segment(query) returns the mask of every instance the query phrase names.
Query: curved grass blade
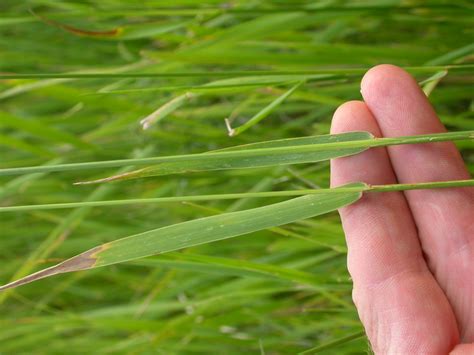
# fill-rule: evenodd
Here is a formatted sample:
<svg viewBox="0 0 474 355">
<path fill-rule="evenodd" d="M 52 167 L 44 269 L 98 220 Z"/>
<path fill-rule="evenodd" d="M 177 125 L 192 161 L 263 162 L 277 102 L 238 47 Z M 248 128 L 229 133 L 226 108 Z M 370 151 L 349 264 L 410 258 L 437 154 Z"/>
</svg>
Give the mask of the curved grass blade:
<svg viewBox="0 0 474 355">
<path fill-rule="evenodd" d="M 346 192 L 348 193 L 308 195 L 277 203 L 257 208 L 236 212 L 227 213 L 185 222 L 149 231 L 113 241 L 94 248 L 56 265 L 0 287 L 0 291 L 12 288 L 44 278 L 58 274 L 95 268 L 150 256 L 226 239 L 289 223 L 327 213 L 357 201 L 362 196 L 362 192 Z M 364 183 L 356 183 L 344 186 L 365 187 Z"/>
<path fill-rule="evenodd" d="M 374 138 L 369 132 L 350 132 L 341 134 L 314 136 L 261 142 L 233 147 L 200 154 L 200 159 L 195 159 L 184 162 L 180 161 L 172 161 L 126 173 L 88 182 L 79 182 L 75 184 L 84 184 L 133 179 L 154 176 L 161 176 L 180 173 L 243 168 L 252 168 L 316 162 L 356 154 L 368 149 L 364 147 L 352 148 L 331 148 L 304 153 L 292 151 L 292 148 L 313 145 L 366 140 Z M 260 154 L 253 155 L 247 154 L 251 151 L 258 153 L 260 149 Z M 276 149 L 281 149 L 277 152 L 269 152 L 268 149 Z M 232 155 L 228 153 L 236 153 Z"/>
</svg>

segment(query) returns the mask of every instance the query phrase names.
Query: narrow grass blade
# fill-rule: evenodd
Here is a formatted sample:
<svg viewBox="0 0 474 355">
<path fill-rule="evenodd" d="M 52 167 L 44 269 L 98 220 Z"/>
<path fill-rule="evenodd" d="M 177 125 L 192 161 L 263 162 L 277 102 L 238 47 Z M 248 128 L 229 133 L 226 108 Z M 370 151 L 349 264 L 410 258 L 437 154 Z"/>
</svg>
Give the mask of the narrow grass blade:
<svg viewBox="0 0 474 355">
<path fill-rule="evenodd" d="M 13 116 L 9 113 L 0 111 L 0 126 L 13 128 L 30 133 L 31 134 L 53 142 L 64 143 L 70 144 L 78 148 L 89 149 L 93 149 L 94 146 L 69 133 L 60 130 L 54 127 L 52 127 L 44 123 L 41 123 L 35 120 L 28 120 Z"/>
<path fill-rule="evenodd" d="M 65 261 L 59 264 L 0 287 L 0 291 L 12 288 L 47 277 L 63 273 L 89 269 L 123 262 L 212 242 L 226 239 L 289 223 L 327 213 L 354 202 L 362 196 L 362 192 L 347 192 L 349 193 L 308 195 L 266 206 L 237 212 L 233 212 L 194 220 L 173 225 L 153 230 L 121 239 L 101 245 Z M 363 187 L 364 184 L 357 183 L 345 186 Z"/>
<path fill-rule="evenodd" d="M 258 263 L 246 260 L 228 258 L 186 253 L 171 253 L 166 256 L 162 256 L 137 260 L 130 262 L 134 265 L 155 266 L 169 266 L 212 273 L 222 274 L 224 272 L 236 276 L 248 276 L 280 279 L 321 288 L 325 282 L 315 274 L 271 264 Z"/>
<path fill-rule="evenodd" d="M 0 79 L 52 79 L 56 78 L 71 79 L 88 79 L 111 78 L 115 79 L 120 78 L 155 78 L 202 77 L 206 78 L 215 77 L 230 77 L 247 76 L 270 75 L 306 75 L 327 74 L 350 75 L 362 75 L 370 69 L 368 66 L 363 68 L 337 68 L 308 70 L 278 71 L 225 71 L 175 72 L 151 72 L 145 73 L 141 72 L 121 73 L 117 72 L 113 73 L 107 72 L 69 73 L 0 73 Z M 462 65 L 444 65 L 424 66 L 404 67 L 404 69 L 413 74 L 432 73 L 444 70 L 449 70 L 450 72 L 469 73 L 474 66 L 473 64 L 464 64 Z"/>
<path fill-rule="evenodd" d="M 159 35 L 177 30 L 185 27 L 192 22 L 189 21 L 182 22 L 168 24 L 150 23 L 139 24 L 137 25 L 132 25 L 120 27 L 118 35 L 113 38 L 119 40 L 131 40 L 154 37 Z"/>
<path fill-rule="evenodd" d="M 269 85 L 279 85 L 299 81 L 322 80 L 335 76 L 333 75 L 322 75 L 283 75 L 253 76 L 216 80 L 200 86 L 190 87 L 163 87 L 155 88 L 108 91 L 107 94 L 114 93 L 127 93 L 151 91 L 176 90 L 186 89 L 186 92 L 174 98 L 140 121 L 143 129 L 148 129 L 151 125 L 160 121 L 176 110 L 183 106 L 187 102 L 193 98 L 202 95 L 207 95 L 220 94 L 227 92 L 246 91 L 252 89 Z M 257 120 L 257 122 L 265 117 L 297 89 L 291 89 L 288 93 L 284 94 L 256 115 L 252 120 Z M 301 83 L 296 86 L 301 86 Z"/>
<path fill-rule="evenodd" d="M 156 166 L 135 171 L 129 174 L 93 181 L 94 182 L 101 182 L 148 176 L 172 174 L 185 172 L 239 168 L 249 168 L 293 164 L 320 161 L 359 153 L 369 148 L 395 145 L 427 143 L 474 139 L 474 131 L 461 131 L 401 137 L 385 138 L 375 138 L 368 132 L 352 132 L 340 134 L 307 137 L 256 143 L 224 150 L 205 153 L 137 159 L 130 159 L 40 166 L 22 167 L 0 169 L 0 176 L 13 175 L 41 172 L 53 172 L 92 169 L 99 169 L 135 165 L 162 164 Z"/>
<path fill-rule="evenodd" d="M 424 63 L 428 66 L 435 65 L 440 65 L 452 63 L 456 63 L 461 58 L 463 58 L 473 54 L 474 52 L 474 44 L 470 42 L 470 44 L 449 52 L 441 56 L 429 61 L 426 63 Z"/>
<path fill-rule="evenodd" d="M 41 157 L 51 158 L 56 155 L 52 152 L 39 146 L 36 146 L 28 143 L 23 140 L 12 137 L 12 136 L 0 134 L 0 146 L 4 146 L 8 147 L 13 150 L 19 150 L 30 153 L 34 155 L 43 156 Z"/>
<path fill-rule="evenodd" d="M 190 92 L 188 92 L 175 98 L 171 100 L 146 117 L 140 121 L 143 129 L 147 129 L 154 123 L 158 122 L 177 109 L 196 95 Z"/>
<path fill-rule="evenodd" d="M 329 188 L 274 191 L 238 193 L 203 195 L 178 196 L 135 199 L 96 201 L 90 201 L 66 203 L 14 206 L 0 206 L 0 212 L 21 212 L 41 210 L 62 209 L 84 207 L 93 207 L 120 206 L 141 204 L 179 202 L 202 201 L 208 201 L 238 199 L 282 197 L 291 197 L 304 195 L 335 194 L 354 192 L 377 192 L 400 191 L 426 189 L 451 188 L 460 187 L 474 187 L 474 178 L 467 180 L 461 180 L 400 184 L 376 185 L 362 185 L 349 187 L 333 188 Z"/>
<path fill-rule="evenodd" d="M 316 162 L 357 154 L 371 147 L 416 143 L 421 143 L 461 139 L 472 139 L 474 135 L 473 131 L 393 138 L 374 138 L 369 132 L 354 132 L 332 135 L 325 135 L 263 142 L 239 146 L 203 154 L 170 158 L 157 165 L 133 171 L 129 173 L 86 182 L 79 182 L 75 184 L 85 184 L 134 179 L 153 176 L 162 176 L 172 174 L 217 170 L 244 168 L 252 168 L 305 163 Z"/>
<path fill-rule="evenodd" d="M 255 125 L 265 118 L 270 114 L 281 104 L 299 88 L 304 82 L 302 81 L 293 86 L 292 88 L 280 96 L 260 111 L 254 116 L 250 119 L 244 124 L 234 129 L 229 127 L 229 136 L 235 136 L 241 133 Z"/>
<path fill-rule="evenodd" d="M 243 168 L 251 168 L 316 162 L 359 153 L 368 148 L 363 147 L 337 149 L 337 145 L 328 149 L 318 149 L 312 152 L 308 151 L 303 153 L 296 151 L 302 147 L 314 146 L 357 141 L 363 141 L 374 138 L 369 132 L 350 132 L 341 134 L 316 136 L 270 141 L 238 146 L 197 155 L 193 155 L 191 159 L 162 162 L 158 165 L 145 168 L 127 173 L 93 181 L 75 183 L 81 184 L 133 179 L 154 176 L 161 176 L 181 173 Z"/>
<path fill-rule="evenodd" d="M 315 354 L 324 351 L 328 350 L 351 341 L 357 339 L 361 338 L 365 336 L 365 331 L 361 331 L 354 333 L 332 341 L 327 343 L 307 350 L 300 353 L 300 355 L 304 355 Z"/>
<path fill-rule="evenodd" d="M 422 89 L 426 96 L 429 97 L 432 92 L 444 77 L 448 74 L 448 70 L 444 70 L 436 73 L 429 78 L 420 83 L 422 86 L 423 84 Z"/>
</svg>

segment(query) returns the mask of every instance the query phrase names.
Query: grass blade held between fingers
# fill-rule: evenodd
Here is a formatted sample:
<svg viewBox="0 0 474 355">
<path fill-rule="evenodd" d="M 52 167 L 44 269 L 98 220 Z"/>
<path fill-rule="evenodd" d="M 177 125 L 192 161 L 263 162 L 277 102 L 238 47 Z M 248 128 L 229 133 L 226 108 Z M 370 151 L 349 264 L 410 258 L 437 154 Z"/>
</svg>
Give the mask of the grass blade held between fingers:
<svg viewBox="0 0 474 355">
<path fill-rule="evenodd" d="M 351 143 L 356 140 L 365 141 L 373 137 L 369 132 L 352 132 L 334 135 L 313 136 L 262 142 L 228 148 L 216 151 L 207 152 L 202 154 L 193 154 L 177 156 L 160 157 L 140 159 L 132 159 L 109 161 L 69 164 L 64 164 L 52 166 L 42 166 L 22 168 L 0 169 L 0 176 L 5 175 L 12 175 L 36 172 L 44 172 L 63 171 L 125 166 L 130 166 L 147 165 L 157 163 L 167 163 L 170 171 L 186 171 L 185 166 L 195 161 L 208 162 L 212 160 L 216 164 L 220 164 L 225 167 L 231 158 L 240 162 L 251 156 L 250 152 L 264 160 L 255 166 L 263 166 L 279 165 L 283 158 L 289 164 L 290 161 L 300 160 L 303 162 L 312 162 L 320 158 L 321 154 L 317 153 L 314 157 L 291 154 L 290 149 L 311 145 L 311 147 L 319 146 L 328 144 L 333 148 L 330 144 L 345 142 Z M 344 149 L 345 152 L 339 150 L 335 153 L 327 152 L 325 154 L 340 156 L 352 154 L 363 151 L 367 147 L 358 147 L 354 148 Z M 268 154 L 272 152 L 271 149 L 277 149 L 278 155 L 268 156 Z M 252 162 L 248 162 L 247 165 L 253 168 Z M 273 162 L 276 158 L 277 162 Z"/>
<path fill-rule="evenodd" d="M 362 192 L 348 192 L 335 195 L 331 193 L 315 195 L 307 195 L 282 202 L 247 210 L 222 214 L 181 223 L 149 231 L 113 241 L 94 248 L 61 263 L 0 287 L 0 291 L 12 288 L 44 278 L 58 274 L 95 268 L 177 250 L 203 244 L 226 239 L 289 223 L 327 213 L 354 202 L 362 196 Z M 345 187 L 363 187 L 364 184 L 356 183 Z"/>
<path fill-rule="evenodd" d="M 331 194 L 338 194 L 352 192 L 377 192 L 400 191 L 420 189 L 450 188 L 457 187 L 474 187 L 474 179 L 468 180 L 461 180 L 404 184 L 378 185 L 372 185 L 362 184 L 352 187 L 347 187 L 323 189 L 309 189 L 278 191 L 254 192 L 222 194 L 181 196 L 135 199 L 100 201 L 93 201 L 66 203 L 49 204 L 0 207 L 0 212 L 21 212 L 41 210 L 61 209 L 83 207 L 125 206 L 126 205 L 176 202 L 201 201 L 206 201 L 251 198 L 286 197 L 306 195 Z"/>
<path fill-rule="evenodd" d="M 192 172 L 246 168 L 252 168 L 317 162 L 357 154 L 371 147 L 404 144 L 422 143 L 474 138 L 474 130 L 465 132 L 451 132 L 428 135 L 392 138 L 374 138 L 369 132 L 352 132 L 334 135 L 327 135 L 270 141 L 238 146 L 202 154 L 166 158 L 158 165 L 148 167 L 133 171 L 129 173 L 86 182 L 80 182 L 75 184 L 84 184 L 114 181 Z"/>
<path fill-rule="evenodd" d="M 427 143 L 436 142 L 474 139 L 474 131 L 461 131 L 391 138 L 375 138 L 368 132 L 352 132 L 340 134 L 306 137 L 257 143 L 223 150 L 204 153 L 162 157 L 105 161 L 44 166 L 40 166 L 0 169 L 0 176 L 13 175 L 38 172 L 49 172 L 66 171 L 137 165 L 160 164 L 125 174 L 88 182 L 85 183 L 96 183 L 108 181 L 190 172 L 239 168 L 251 168 L 314 162 L 328 160 L 333 158 L 357 154 L 369 148 L 394 145 Z"/>
</svg>

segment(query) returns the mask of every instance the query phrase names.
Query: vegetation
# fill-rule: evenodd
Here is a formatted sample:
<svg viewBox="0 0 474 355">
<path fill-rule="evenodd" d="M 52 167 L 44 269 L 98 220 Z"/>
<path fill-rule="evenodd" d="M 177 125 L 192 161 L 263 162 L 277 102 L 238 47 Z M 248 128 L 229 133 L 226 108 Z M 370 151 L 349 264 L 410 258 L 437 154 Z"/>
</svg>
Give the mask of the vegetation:
<svg viewBox="0 0 474 355">
<path fill-rule="evenodd" d="M 360 183 L 329 191 L 329 158 L 354 154 L 373 146 L 455 139 L 470 169 L 474 173 L 472 98 L 467 86 L 474 71 L 471 20 L 472 6 L 469 2 L 376 0 L 370 1 L 197 1 L 185 0 L 103 1 L 3 0 L 0 6 L 0 262 L 0 285 L 43 269 L 64 272 L 53 267 L 88 250 L 104 252 L 95 266 L 107 267 L 56 276 L 0 293 L 0 354 L 126 353 L 201 354 L 230 353 L 292 354 L 297 353 L 366 353 L 370 351 L 351 299 L 351 283 L 345 266 L 346 250 L 343 234 L 335 208 L 359 199 L 361 192 L 471 185 L 473 180 L 424 186 L 368 186 Z M 327 137 L 333 109 L 348 99 L 360 99 L 359 80 L 368 67 L 385 62 L 401 65 L 415 75 L 451 133 L 380 141 L 363 132 Z M 137 248 L 137 239 L 150 241 Z"/>
</svg>

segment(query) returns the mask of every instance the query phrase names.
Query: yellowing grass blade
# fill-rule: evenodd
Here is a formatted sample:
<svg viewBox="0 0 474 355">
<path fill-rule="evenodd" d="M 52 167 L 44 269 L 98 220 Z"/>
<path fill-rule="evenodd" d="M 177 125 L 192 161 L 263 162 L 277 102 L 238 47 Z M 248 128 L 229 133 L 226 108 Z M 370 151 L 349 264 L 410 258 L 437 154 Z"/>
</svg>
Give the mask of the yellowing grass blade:
<svg viewBox="0 0 474 355">
<path fill-rule="evenodd" d="M 141 233 L 101 245 L 56 265 L 0 287 L 0 291 L 15 287 L 44 278 L 58 274 L 95 268 L 141 258 L 226 239 L 289 223 L 327 213 L 357 201 L 362 195 L 362 191 L 333 193 L 304 196 L 262 207 L 236 212 L 227 213 L 185 222 Z M 363 189 L 366 185 L 362 183 L 347 185 Z"/>
</svg>

